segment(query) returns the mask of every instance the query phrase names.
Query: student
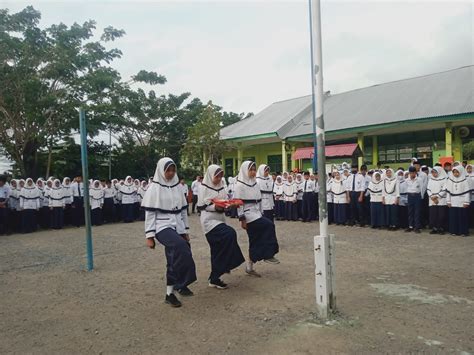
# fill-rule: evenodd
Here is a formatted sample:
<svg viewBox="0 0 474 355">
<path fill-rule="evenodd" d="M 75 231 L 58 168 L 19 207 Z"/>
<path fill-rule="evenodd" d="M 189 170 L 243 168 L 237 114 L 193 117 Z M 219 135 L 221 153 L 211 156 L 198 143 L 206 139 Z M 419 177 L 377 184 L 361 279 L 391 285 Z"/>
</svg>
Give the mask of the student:
<svg viewBox="0 0 474 355">
<path fill-rule="evenodd" d="M 77 176 L 74 182 L 71 187 L 73 194 L 72 215 L 73 213 L 73 224 L 77 227 L 84 225 L 84 206 L 83 202 L 84 190 L 84 185 L 82 181 L 82 176 Z"/>
<path fill-rule="evenodd" d="M 102 210 L 103 214 L 103 223 L 113 223 L 115 220 L 115 204 L 116 188 L 112 184 L 111 180 L 106 180 L 105 186 L 103 190 L 104 194 L 104 201 Z"/>
<path fill-rule="evenodd" d="M 120 186 L 123 185 L 123 180 L 119 181 L 118 179 L 113 179 L 112 181 L 112 185 L 115 189 L 114 203 L 115 211 L 115 219 L 114 217 L 115 222 L 118 222 L 122 220 L 122 208 L 121 204 L 122 196 L 120 192 Z"/>
<path fill-rule="evenodd" d="M 315 215 L 314 211 L 315 207 L 315 192 L 314 192 L 316 188 L 314 180 L 310 180 L 310 174 L 307 170 L 304 174 L 304 180 L 302 184 L 302 216 L 303 222 L 310 222 L 314 219 Z"/>
<path fill-rule="evenodd" d="M 327 208 L 328 224 L 330 224 L 334 223 L 334 196 L 331 189 L 332 189 L 333 175 L 336 173 L 328 173 L 328 177 L 326 183 L 327 204 Z"/>
<path fill-rule="evenodd" d="M 73 194 L 72 189 L 71 182 L 69 177 L 64 177 L 62 183 L 63 192 L 65 205 L 64 214 L 64 224 L 67 225 L 71 225 L 72 223 L 72 212 Z"/>
<path fill-rule="evenodd" d="M 227 189 L 227 193 L 228 199 L 233 199 L 234 197 L 235 181 L 237 180 L 233 177 L 230 177 L 228 178 L 229 182 Z M 228 214 L 231 218 L 238 218 L 238 216 L 237 207 L 233 206 L 231 207 L 230 208 Z"/>
<path fill-rule="evenodd" d="M 368 191 L 370 195 L 370 202 L 371 224 L 371 228 L 381 228 L 385 226 L 384 216 L 383 195 L 383 184 L 380 172 L 376 171 L 373 175 L 368 187 Z"/>
<path fill-rule="evenodd" d="M 299 174 L 296 174 L 295 184 L 296 190 L 296 203 L 297 219 L 299 220 L 303 220 L 303 179 L 302 174 L 297 173 Z"/>
<path fill-rule="evenodd" d="M 192 212 L 194 215 L 196 206 L 198 199 L 199 187 L 201 183 L 201 178 L 200 176 L 196 176 L 195 182 L 194 180 L 191 185 L 192 195 L 193 193 L 192 200 Z"/>
<path fill-rule="evenodd" d="M 22 189 L 20 193 L 20 200 L 21 222 L 21 229 L 22 233 L 29 233 L 34 232 L 37 228 L 37 213 L 41 206 L 41 193 L 31 178 L 28 178 L 25 185 Z"/>
<path fill-rule="evenodd" d="M 385 224 L 389 230 L 397 230 L 399 226 L 399 204 L 400 200 L 399 181 L 395 175 L 393 169 L 390 168 L 386 170 L 384 179 L 383 180 L 383 201 L 385 220 Z"/>
<path fill-rule="evenodd" d="M 148 186 L 148 185 L 147 181 L 142 181 L 138 190 L 137 197 L 138 195 L 139 207 L 139 220 L 141 221 L 145 221 L 145 210 L 141 207 L 141 203 L 142 201 Z M 186 196 L 185 194 L 186 202 L 187 200 Z M 183 185 L 180 182 L 181 186 Z M 183 193 L 184 195 L 184 190 Z"/>
<path fill-rule="evenodd" d="M 264 216 L 273 222 L 274 220 L 274 207 L 273 186 L 274 184 L 272 179 L 269 175 L 270 171 L 270 166 L 263 164 L 259 166 L 257 173 L 257 182 L 259 186 L 262 198 L 261 207 L 262 207 L 263 215 Z"/>
<path fill-rule="evenodd" d="M 365 179 L 362 175 L 358 173 L 358 165 L 352 165 L 351 171 L 351 175 L 347 177 L 345 181 L 349 195 L 350 216 L 349 225 L 353 225 L 359 223 L 362 228 L 365 224 L 363 202 L 364 204 L 364 195 L 366 190 L 365 186 Z"/>
<path fill-rule="evenodd" d="M 273 189 L 273 194 L 275 202 L 275 216 L 277 220 L 284 220 L 285 212 L 284 198 L 283 189 L 284 185 L 283 184 L 282 176 L 277 176 L 275 182 Z"/>
<path fill-rule="evenodd" d="M 94 180 L 89 189 L 89 195 L 91 214 L 91 224 L 94 226 L 98 226 L 102 225 L 102 209 L 104 202 L 104 192 L 102 188 L 99 180 Z"/>
<path fill-rule="evenodd" d="M 414 166 L 410 166 L 408 171 L 409 175 L 408 179 L 406 179 L 407 196 L 408 198 L 407 202 L 408 208 L 408 229 L 406 229 L 406 232 L 410 232 L 415 231 L 415 233 L 420 233 L 421 223 L 421 215 L 422 187 L 423 181 L 418 177 L 416 169 Z"/>
<path fill-rule="evenodd" d="M 176 289 L 182 296 L 192 296 L 193 292 L 187 287 L 196 281 L 196 270 L 189 243 L 188 227 L 185 223 L 186 208 L 187 204 L 176 174 L 176 165 L 171 158 L 163 158 L 158 161 L 154 177 L 143 198 L 142 206 L 145 210 L 145 234 L 148 248 L 155 249 L 155 239 L 165 247 L 165 253 L 167 261 L 167 282 L 165 302 L 173 307 L 178 307 L 182 305 L 174 293 Z"/>
<path fill-rule="evenodd" d="M 249 238 L 249 258 L 246 268 L 246 273 L 252 276 L 261 277 L 254 269 L 254 264 L 261 260 L 273 264 L 279 263 L 275 256 L 279 251 L 279 247 L 276 236 L 275 225 L 268 219 L 262 215 L 260 206 L 261 202 L 261 193 L 256 181 L 256 166 L 254 162 L 250 161 L 244 161 L 241 166 L 237 177 L 235 189 L 235 198 L 243 200 L 244 205 L 239 208 L 239 218 L 242 228 L 246 230 Z"/>
<path fill-rule="evenodd" d="M 449 209 L 449 232 L 453 235 L 461 235 L 465 237 L 469 236 L 469 222 L 468 209 L 470 205 L 470 192 L 469 183 L 464 168 L 460 164 L 452 168 L 452 175 L 448 177 L 446 184 L 447 200 L 447 205 Z"/>
<path fill-rule="evenodd" d="M 334 177 L 331 181 L 329 191 L 331 193 L 332 199 L 334 222 L 338 225 L 345 225 L 347 222 L 347 206 L 349 197 L 349 193 L 342 179 L 341 173 L 337 171 L 334 173 Z"/>
<path fill-rule="evenodd" d="M 318 220 L 319 218 L 319 188 L 320 190 L 318 173 L 316 173 L 310 175 L 310 180 L 314 183 L 313 198 L 314 203 L 313 206 L 313 211 L 312 220 Z"/>
<path fill-rule="evenodd" d="M 8 203 L 8 232 L 11 233 L 15 233 L 19 231 L 20 222 L 18 209 L 19 207 L 19 196 L 20 192 L 19 187 L 19 181 L 14 179 L 13 178 L 10 182 L 9 194 Z M 0 190 L 0 196 L 2 195 L 1 188 Z M 1 210 L 0 213 L 1 215 Z"/>
<path fill-rule="evenodd" d="M 8 217 L 8 203 L 10 195 L 10 189 L 6 184 L 7 180 L 6 176 L 2 175 L 0 177 L 0 235 L 6 234 L 7 233 Z"/>
<path fill-rule="evenodd" d="M 474 229 L 474 169 L 473 165 L 469 164 L 466 164 L 466 170 L 469 187 L 471 191 L 470 196 L 470 202 L 469 215 L 470 227 Z"/>
<path fill-rule="evenodd" d="M 182 191 L 185 196 L 185 198 L 188 203 L 187 207 L 186 208 L 187 216 L 189 216 L 190 215 L 189 210 L 189 203 L 188 199 L 189 193 L 189 188 L 187 184 L 186 183 L 185 179 L 181 178 L 183 179 L 180 179 L 180 184 L 182 188 Z"/>
<path fill-rule="evenodd" d="M 293 176 L 288 174 L 287 181 L 283 186 L 283 191 L 285 211 L 285 220 L 290 221 L 297 221 L 297 205 L 296 207 L 297 199 L 297 189 L 296 185 L 293 180 Z"/>
<path fill-rule="evenodd" d="M 61 185 L 61 181 L 58 179 L 54 179 L 53 185 L 48 194 L 48 199 L 51 217 L 51 229 L 62 229 L 64 224 L 64 217 L 65 199 L 63 187 Z"/>
<path fill-rule="evenodd" d="M 140 188 L 141 184 L 139 179 L 135 179 L 134 182 L 136 193 L 134 197 L 135 199 L 133 210 L 133 220 L 138 220 L 140 216 L 140 207 L 141 201 L 139 196 L 138 195 Z"/>
<path fill-rule="evenodd" d="M 400 169 L 397 172 L 397 177 L 399 184 L 400 199 L 399 202 L 399 222 L 400 228 L 404 229 L 408 228 L 408 207 L 407 209 L 408 202 L 407 187 L 406 180 L 408 177 L 408 171 L 404 171 Z"/>
<path fill-rule="evenodd" d="M 213 204 L 213 199 L 226 200 L 227 198 L 226 189 L 222 181 L 223 173 L 222 168 L 217 165 L 211 165 L 208 168 L 199 189 L 197 208 L 201 213 L 200 220 L 203 230 L 210 247 L 211 259 L 211 272 L 209 278 L 209 287 L 220 289 L 225 289 L 229 286 L 220 279 L 223 274 L 228 273 L 242 264 L 245 260 L 238 244 L 236 231 L 225 223 L 224 209 Z"/>
<path fill-rule="evenodd" d="M 122 186 L 120 184 L 121 203 L 122 209 L 122 217 L 124 223 L 130 223 L 134 221 L 135 215 L 134 211 L 136 200 L 137 190 L 131 176 L 127 176 Z"/>
<path fill-rule="evenodd" d="M 366 164 L 363 164 L 360 169 L 360 174 L 361 174 L 363 178 L 365 183 L 365 187 L 364 188 L 366 192 L 364 195 L 364 199 L 362 205 L 362 210 L 363 220 L 368 224 L 370 224 L 370 194 L 367 194 L 367 190 L 370 182 L 371 182 L 373 174 L 373 172 L 370 176 L 368 173 L 368 169 Z"/>
<path fill-rule="evenodd" d="M 446 183 L 447 175 L 444 169 L 440 167 L 434 167 L 431 171 L 427 187 L 427 195 L 429 198 L 429 224 L 432 229 L 429 234 L 444 234 L 444 230 L 446 223 L 447 210 L 446 193 Z"/>
<path fill-rule="evenodd" d="M 37 187 L 40 192 L 40 209 L 38 213 L 37 221 L 42 229 L 49 229 L 50 225 L 50 219 L 49 200 L 47 195 L 48 191 L 42 178 L 38 178 L 36 182 Z"/>
</svg>

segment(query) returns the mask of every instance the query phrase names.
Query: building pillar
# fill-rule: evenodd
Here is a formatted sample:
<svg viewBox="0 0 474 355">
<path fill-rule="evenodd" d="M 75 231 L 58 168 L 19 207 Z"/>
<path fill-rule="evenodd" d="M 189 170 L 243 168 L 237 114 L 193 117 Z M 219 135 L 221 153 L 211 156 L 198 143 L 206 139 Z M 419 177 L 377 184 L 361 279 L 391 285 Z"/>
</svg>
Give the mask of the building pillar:
<svg viewBox="0 0 474 355">
<path fill-rule="evenodd" d="M 378 163 L 379 159 L 378 140 L 378 136 L 374 135 L 373 137 L 372 135 L 372 163 L 373 167 L 376 167 Z"/>
<path fill-rule="evenodd" d="M 221 159 L 221 166 L 224 171 L 225 171 L 226 166 L 225 161 L 225 159 L 224 154 Z"/>
<path fill-rule="evenodd" d="M 287 160 L 286 143 L 285 139 L 284 141 L 283 139 L 281 143 L 282 144 L 282 148 L 281 146 L 282 152 L 282 173 L 286 171 L 288 171 Z"/>
<path fill-rule="evenodd" d="M 363 133 L 358 133 L 357 137 L 357 141 L 358 145 L 362 152 L 364 151 L 364 137 Z M 359 158 L 358 156 L 358 163 L 359 169 L 363 164 L 364 158 L 362 157 L 364 156 L 360 156 Z"/>
<path fill-rule="evenodd" d="M 237 171 L 239 171 L 243 161 L 243 149 L 240 143 L 239 144 L 237 150 Z"/>
<path fill-rule="evenodd" d="M 459 134 L 459 130 L 457 129 L 453 129 L 453 136 L 454 134 L 452 145 L 452 154 L 454 161 L 462 161 L 462 140 Z"/>
<path fill-rule="evenodd" d="M 293 160 L 293 154 L 294 154 L 296 150 L 296 146 L 294 145 L 293 145 L 291 147 L 291 169 L 293 170 L 299 168 L 298 163 L 298 161 L 297 160 Z"/>
<path fill-rule="evenodd" d="M 206 151 L 203 151 L 203 159 L 202 166 L 203 176 L 206 172 L 208 161 L 208 159 Z"/>
<path fill-rule="evenodd" d="M 453 156 L 452 145 L 452 124 L 450 123 L 446 123 L 445 132 L 445 155 L 448 156 Z"/>
</svg>

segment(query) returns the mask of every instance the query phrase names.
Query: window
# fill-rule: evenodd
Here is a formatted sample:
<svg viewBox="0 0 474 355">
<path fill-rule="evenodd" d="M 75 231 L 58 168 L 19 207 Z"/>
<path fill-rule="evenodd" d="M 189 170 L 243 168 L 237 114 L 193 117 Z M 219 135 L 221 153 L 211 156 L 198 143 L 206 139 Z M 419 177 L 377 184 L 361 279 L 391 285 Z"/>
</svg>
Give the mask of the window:
<svg viewBox="0 0 474 355">
<path fill-rule="evenodd" d="M 234 159 L 232 158 L 229 158 L 225 159 L 225 166 L 224 168 L 226 178 L 234 175 Z"/>
<path fill-rule="evenodd" d="M 282 155 L 269 155 L 267 158 L 267 164 L 270 168 L 270 171 L 273 172 L 282 172 Z"/>
</svg>

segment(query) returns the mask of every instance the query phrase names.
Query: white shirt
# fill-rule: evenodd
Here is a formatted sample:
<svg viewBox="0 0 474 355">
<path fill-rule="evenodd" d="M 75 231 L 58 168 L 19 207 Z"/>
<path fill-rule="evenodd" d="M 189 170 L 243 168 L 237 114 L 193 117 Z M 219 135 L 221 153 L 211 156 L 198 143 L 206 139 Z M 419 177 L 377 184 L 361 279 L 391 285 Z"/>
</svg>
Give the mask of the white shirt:
<svg viewBox="0 0 474 355">
<path fill-rule="evenodd" d="M 58 187 L 60 188 L 53 188 L 49 190 L 48 197 L 49 207 L 63 207 L 65 206 L 65 202 L 64 191 L 62 187 Z"/>
<path fill-rule="evenodd" d="M 5 203 L 5 206 L 3 207 L 7 208 L 8 206 L 8 202 L 10 195 L 10 189 L 6 184 L 1 187 L 0 188 L 0 202 Z"/>
<path fill-rule="evenodd" d="M 71 188 L 73 193 L 73 197 L 83 197 L 84 195 L 84 186 L 83 182 L 79 183 L 75 182 L 71 184 Z"/>
<path fill-rule="evenodd" d="M 201 182 L 196 180 L 194 181 L 193 182 L 191 186 L 192 191 L 194 196 L 198 196 L 199 188 L 199 187 L 201 184 Z"/>
<path fill-rule="evenodd" d="M 186 222 L 187 211 L 184 209 L 179 213 L 175 214 L 169 213 L 164 213 L 157 211 L 145 211 L 145 234 L 146 238 L 153 238 L 157 234 L 166 228 L 170 228 L 175 230 L 179 234 L 187 234 L 189 228 Z"/>
<path fill-rule="evenodd" d="M 305 193 L 311 192 L 315 192 L 316 186 L 315 181 L 308 179 L 309 180 L 304 180 L 302 184 L 302 192 Z"/>
<path fill-rule="evenodd" d="M 353 192 L 361 192 L 366 190 L 366 181 L 365 177 L 361 174 L 357 173 L 358 174 L 351 174 L 345 181 L 347 190 Z"/>
<path fill-rule="evenodd" d="M 416 179 L 411 179 L 409 176 L 406 180 L 407 189 L 407 193 L 410 194 L 416 193 L 422 195 L 422 181 L 417 177 L 414 178 Z"/>
<path fill-rule="evenodd" d="M 261 202 L 261 206 L 263 210 L 273 210 L 274 206 L 273 187 L 273 181 L 270 177 L 266 178 L 263 178 L 257 177 L 257 182 L 259 186 L 261 193 L 262 200 Z"/>
<path fill-rule="evenodd" d="M 200 220 L 201 224 L 204 234 L 209 233 L 213 229 L 220 224 L 225 223 L 225 213 L 216 212 L 214 203 L 210 205 L 203 210 L 201 210 Z"/>
<path fill-rule="evenodd" d="M 238 215 L 240 220 L 244 220 L 248 223 L 250 223 L 262 217 L 262 213 L 261 202 L 251 202 L 249 203 L 244 203 L 244 205 L 239 207 L 238 210 Z"/>
<path fill-rule="evenodd" d="M 384 199 L 385 205 L 395 205 L 397 200 L 400 196 L 399 185 L 399 183 L 396 177 L 392 180 L 386 179 L 384 179 L 382 184 L 383 188 L 383 194 L 382 194 Z"/>
<path fill-rule="evenodd" d="M 429 206 L 446 206 L 447 203 L 446 198 L 447 193 L 446 192 L 446 179 L 439 179 L 430 178 L 428 182 L 427 189 L 427 194 L 429 198 Z M 434 204 L 436 203 L 432 200 L 432 197 L 437 197 L 438 201 L 438 204 Z"/>
<path fill-rule="evenodd" d="M 332 179 L 328 190 L 330 192 L 331 196 L 332 202 L 336 204 L 344 204 L 348 203 L 346 189 L 344 181 L 340 180 Z"/>
</svg>

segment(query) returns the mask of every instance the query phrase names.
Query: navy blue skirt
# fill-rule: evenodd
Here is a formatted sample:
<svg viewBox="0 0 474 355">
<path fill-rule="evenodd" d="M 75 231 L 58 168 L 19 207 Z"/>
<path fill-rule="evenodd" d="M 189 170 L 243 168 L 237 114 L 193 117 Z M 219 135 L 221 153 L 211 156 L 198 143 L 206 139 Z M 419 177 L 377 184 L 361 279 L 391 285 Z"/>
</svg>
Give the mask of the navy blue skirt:
<svg viewBox="0 0 474 355">
<path fill-rule="evenodd" d="M 205 235 L 210 247 L 211 257 L 211 271 L 209 280 L 214 281 L 218 280 L 223 274 L 228 273 L 242 264 L 245 260 L 245 259 L 237 242 L 237 235 L 235 230 L 223 222 L 212 229 L 212 230 Z"/>
<path fill-rule="evenodd" d="M 173 229 L 167 228 L 157 233 L 155 237 L 159 243 L 165 246 L 165 253 L 167 261 L 167 285 L 170 286 L 174 285 L 176 289 L 181 289 L 197 280 L 195 265 L 190 246 L 186 240 Z"/>
<path fill-rule="evenodd" d="M 372 227 L 381 227 L 385 225 L 384 214 L 384 210 L 382 202 L 371 202 L 370 208 L 371 218 L 371 223 Z"/>
<path fill-rule="evenodd" d="M 334 222 L 339 225 L 342 224 L 346 224 L 347 222 L 347 208 L 348 204 L 343 204 L 333 203 L 333 208 L 334 212 L 333 214 Z"/>
<path fill-rule="evenodd" d="M 275 225 L 271 221 L 264 217 L 262 217 L 252 222 L 247 224 L 247 231 L 249 239 L 249 255 L 252 262 L 269 259 L 273 257 L 279 252 L 279 247 L 276 236 Z"/>
</svg>

